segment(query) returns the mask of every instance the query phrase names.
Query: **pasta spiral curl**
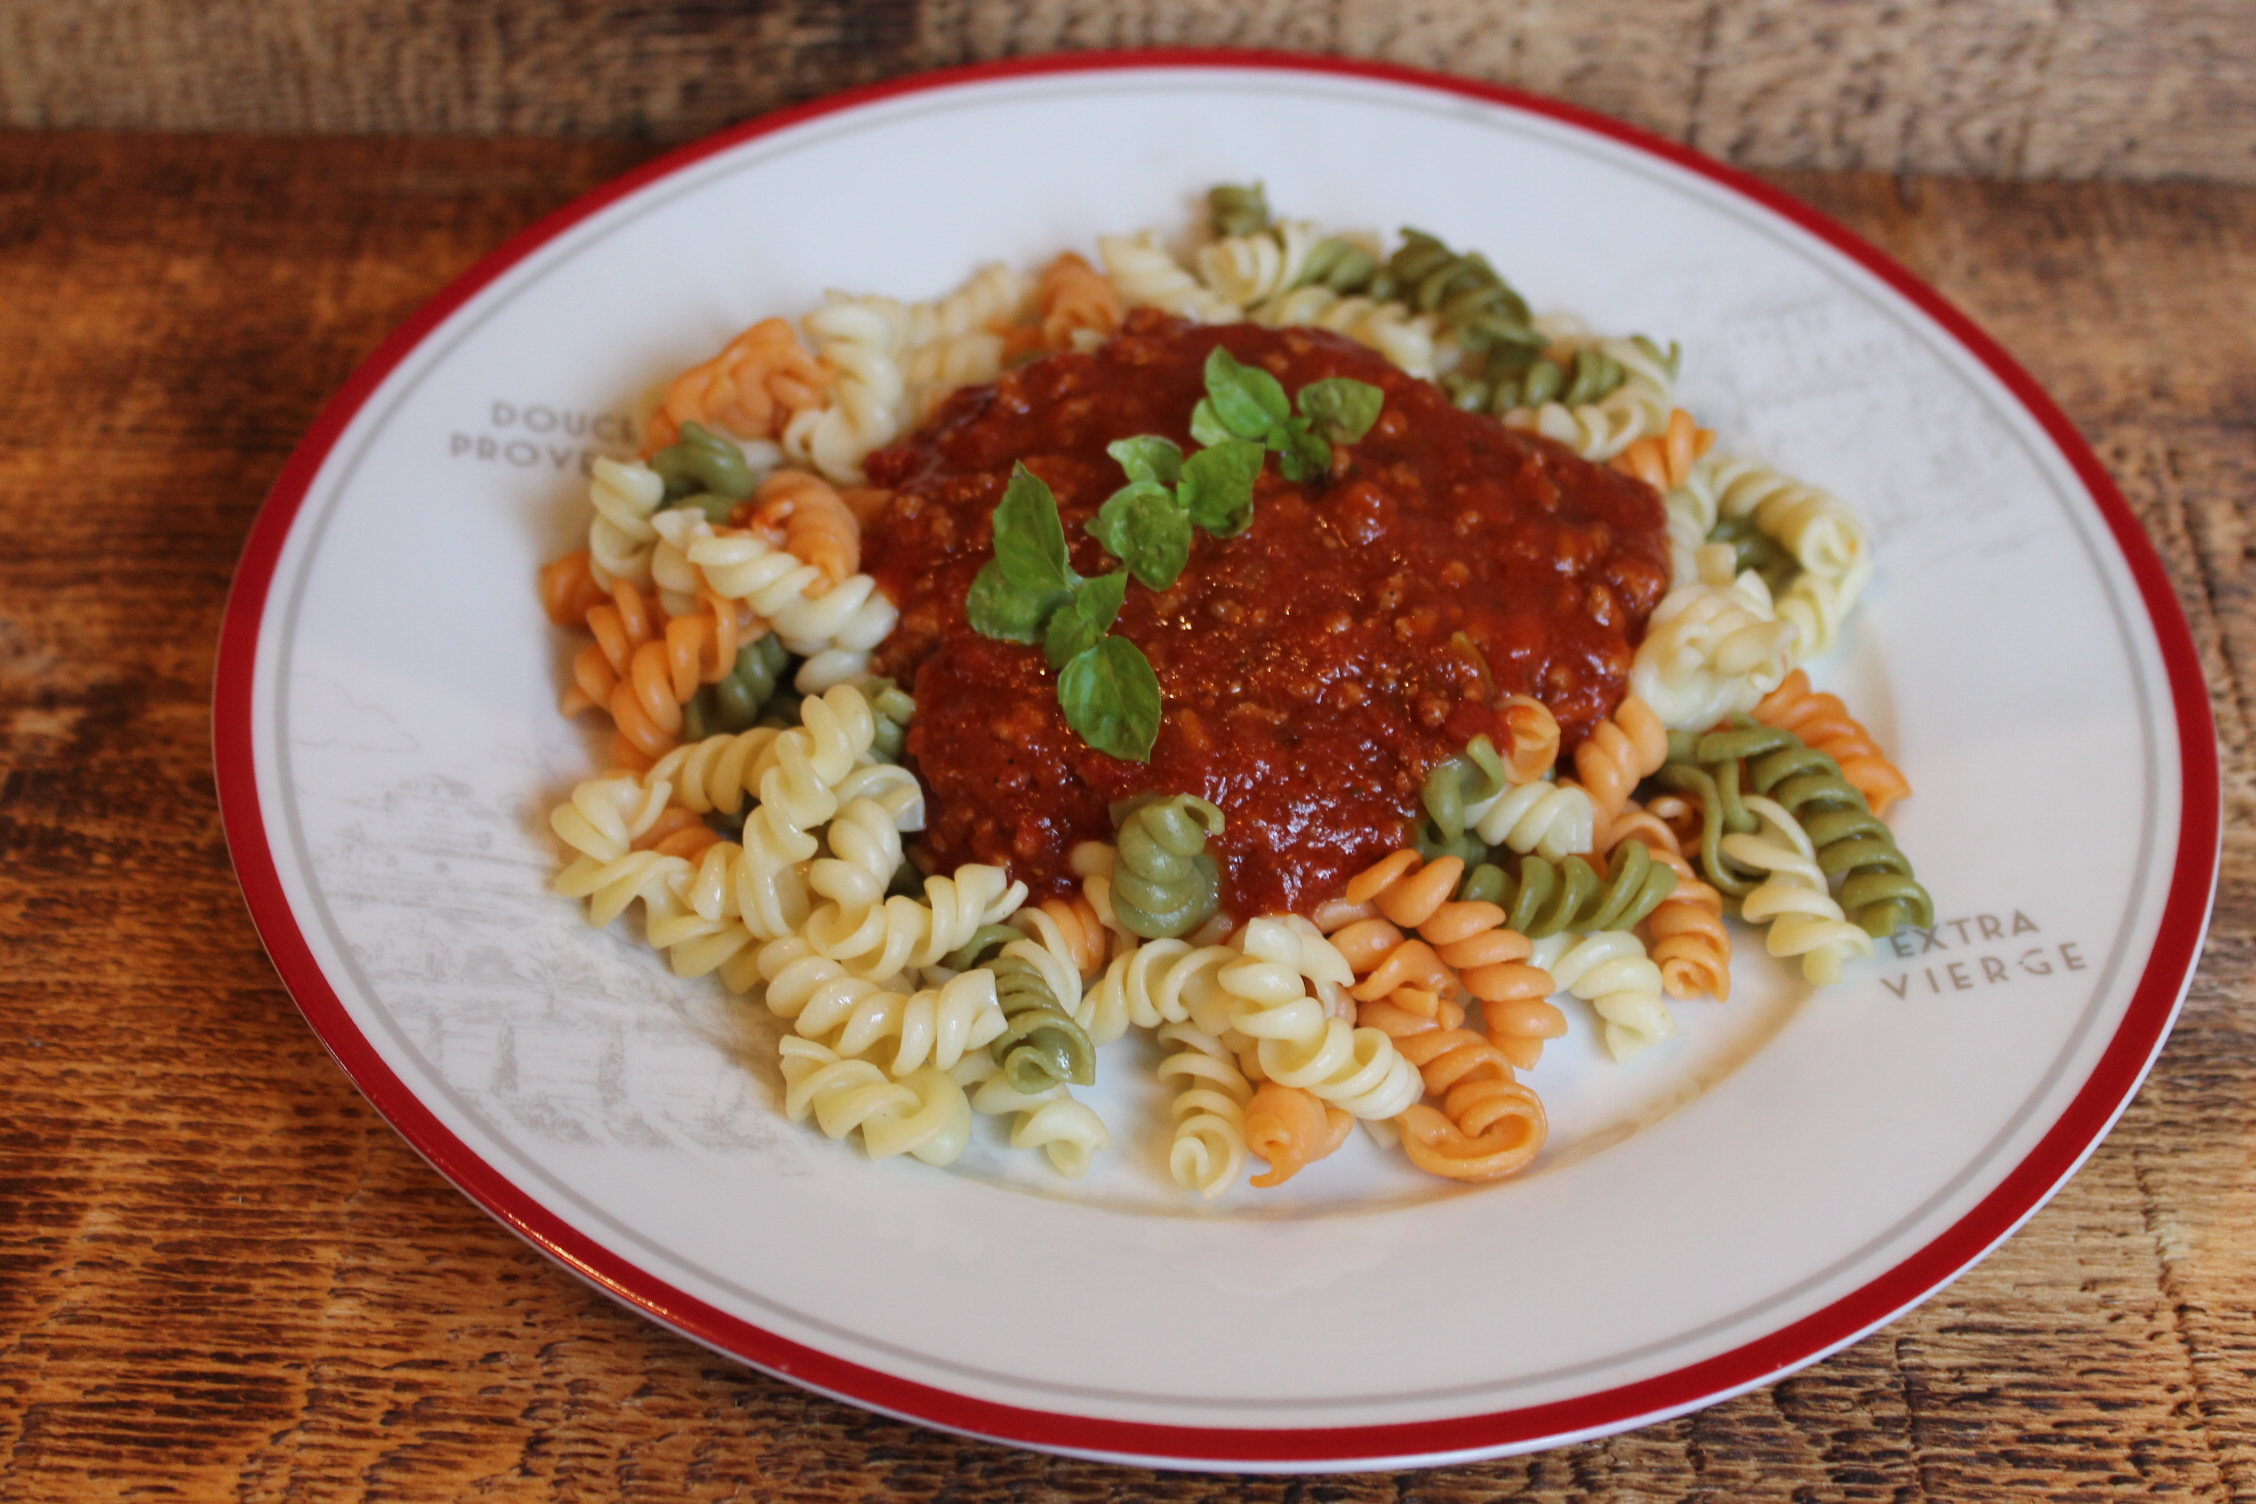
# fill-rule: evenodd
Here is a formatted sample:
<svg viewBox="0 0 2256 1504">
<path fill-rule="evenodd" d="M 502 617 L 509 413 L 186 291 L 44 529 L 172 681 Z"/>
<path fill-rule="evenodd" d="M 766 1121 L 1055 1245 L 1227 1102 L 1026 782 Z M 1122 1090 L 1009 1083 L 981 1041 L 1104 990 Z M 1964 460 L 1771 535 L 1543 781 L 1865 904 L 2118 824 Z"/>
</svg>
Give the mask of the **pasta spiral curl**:
<svg viewBox="0 0 2256 1504">
<path fill-rule="evenodd" d="M 1719 519 L 1747 518 L 1792 555 L 1802 571 L 1777 599 L 1777 616 L 1798 627 L 1797 659 L 1807 661 L 1829 651 L 1872 573 L 1872 562 L 1862 526 L 1852 509 L 1831 494 L 1753 461 L 1712 455 L 1699 463 L 1709 470 L 1705 480 L 1715 493 Z"/>
<path fill-rule="evenodd" d="M 1821 986 L 1839 981 L 1844 960 L 1873 955 L 1874 937 L 1847 919 L 1842 905 L 1830 897 L 1826 877 L 1815 860 L 1811 839 L 1796 820 L 1774 800 L 1750 795 L 1745 802 L 1760 822 L 1758 832 L 1725 834 L 1720 843 L 1723 853 L 1742 868 L 1768 874 L 1742 902 L 1742 915 L 1749 923 L 1769 923 L 1765 946 L 1773 956 L 1800 956 L 1805 979 Z"/>
<path fill-rule="evenodd" d="M 716 357 L 683 373 L 673 381 L 647 424 L 645 454 L 670 446 L 684 426 L 693 421 L 740 440 L 764 440 L 776 437 L 795 413 L 818 406 L 831 382 L 830 374 L 802 347 L 786 319 L 768 318 L 739 333 Z"/>
<path fill-rule="evenodd" d="M 1534 940 L 1565 931 L 1628 930 L 1648 916 L 1675 888 L 1679 877 L 1668 865 L 1653 860 L 1646 845 L 1633 841 L 1616 845 L 1597 870 L 1580 856 L 1571 856 L 1555 866 L 1536 856 L 1522 857 L 1516 873 L 1487 863 L 1475 870 L 1464 886 L 1463 898 L 1503 905 L 1505 926 Z"/>
<path fill-rule="evenodd" d="M 1512 1066 L 1498 1047 L 1462 1026 L 1462 1013 L 1447 1000 L 1419 989 L 1402 988 L 1387 998 L 1361 1003 L 1357 1021 L 1387 1033 L 1400 1053 L 1420 1070 L 1427 1092 L 1442 1099 L 1440 1110 L 1419 1103 L 1409 1107 L 1398 1121 L 1405 1149 L 1414 1164 L 1428 1172 L 1459 1180 L 1487 1180 L 1509 1175 L 1524 1167 L 1542 1147 L 1548 1132 L 1547 1116 L 1536 1093 L 1515 1078 Z"/>
<path fill-rule="evenodd" d="M 831 376 L 831 401 L 796 412 L 780 434 L 787 456 L 842 484 L 861 484 L 863 458 L 899 435 L 906 414 L 907 386 L 896 355 L 902 348 L 899 305 L 889 298 L 856 298 L 832 292 L 825 306 L 806 316 L 804 323 L 816 342 L 822 364 Z"/>
<path fill-rule="evenodd" d="M 978 1084 L 970 1103 L 977 1112 L 990 1115 L 1015 1114 L 1009 1141 L 1014 1149 L 1040 1148 L 1056 1171 L 1068 1178 L 1079 1178 L 1090 1168 L 1095 1154 L 1111 1147 L 1111 1136 L 1096 1111 L 1075 1099 L 1062 1084 L 1031 1092 L 1020 1090 L 985 1056 L 969 1056 L 956 1074 Z"/>
<path fill-rule="evenodd" d="M 551 830 L 577 854 L 555 880 L 555 890 L 568 897 L 589 898 L 588 923 L 594 927 L 606 926 L 638 898 L 663 908 L 672 904 L 671 879 L 690 870 L 685 859 L 635 847 L 636 839 L 655 824 L 667 806 L 671 790 L 663 780 L 647 786 L 632 776 L 612 775 L 581 782 L 550 815 Z"/>
<path fill-rule="evenodd" d="M 1312 969 L 1341 986 L 1354 980 L 1348 965 L 1320 936 L 1302 937 L 1281 919 L 1255 918 L 1242 927 L 1232 941 L 1242 958 L 1220 969 L 1218 980 L 1232 999 L 1230 1025 L 1256 1043 L 1262 1074 L 1280 1084 L 1302 1088 L 1360 1118 L 1394 1118 L 1423 1090 L 1417 1074 L 1378 1030 L 1354 1028 L 1333 1015 L 1323 1000 L 1306 992 L 1302 971 Z M 1327 961 L 1316 948 L 1331 952 Z"/>
<path fill-rule="evenodd" d="M 1099 236 L 1098 244 L 1112 287 L 1128 307 L 1152 306 L 1175 315 L 1206 323 L 1232 323 L 1242 319 L 1240 307 L 1206 288 L 1161 245 L 1155 232 L 1146 231 L 1135 234 Z"/>
<path fill-rule="evenodd" d="M 1217 979 L 1220 968 L 1236 960 L 1239 953 L 1224 945 L 1196 947 L 1178 939 L 1166 938 L 1146 942 L 1111 960 L 1104 975 L 1087 991 L 1077 1017 L 1098 1045 L 1120 1038 L 1130 1023 L 1147 1029 L 1197 1019 L 1203 1032 L 1219 1034 L 1227 1025 L 1228 998 Z"/>
<path fill-rule="evenodd" d="M 1862 724 L 1850 715 L 1839 696 L 1812 692 L 1806 671 L 1798 668 L 1752 709 L 1753 719 L 1765 725 L 1792 732 L 1811 747 L 1835 759 L 1843 778 L 1864 795 L 1874 815 L 1884 818 L 1889 806 L 1912 791 L 1903 773 L 1885 755 Z"/>
<path fill-rule="evenodd" d="M 1678 1000 L 1710 995 L 1723 1002 L 1729 1000 L 1731 939 L 1722 921 L 1722 894 L 1699 877 L 1682 853 L 1680 839 L 1668 825 L 1632 801 L 1601 840 L 1609 854 L 1625 843 L 1639 843 L 1677 874 L 1676 889 L 1656 907 L 1646 921 L 1650 958 L 1660 967 L 1667 995 Z"/>
<path fill-rule="evenodd" d="M 1676 1032 L 1675 1020 L 1661 996 L 1662 978 L 1635 935 L 1625 931 L 1609 931 L 1585 936 L 1563 933 L 1535 942 L 1534 963 L 1550 973 L 1560 989 L 1590 1003 L 1602 1022 L 1602 1037 L 1611 1056 L 1622 1061 Z"/>
<path fill-rule="evenodd" d="M 766 478 L 753 494 L 753 526 L 781 533 L 785 551 L 821 572 L 826 588 L 834 588 L 857 572 L 860 556 L 860 525 L 831 484 L 805 470 L 780 469 Z"/>
<path fill-rule="evenodd" d="M 1633 443 L 1610 463 L 1616 469 L 1643 480 L 1665 496 L 1688 481 L 1695 461 L 1707 452 L 1715 440 L 1714 432 L 1699 428 L 1688 412 L 1679 407 L 1671 412 L 1666 429 L 1661 434 L 1648 436 Z"/>
<path fill-rule="evenodd" d="M 689 609 L 700 592 L 728 601 L 744 601 L 774 628 L 790 650 L 808 659 L 795 682 L 804 693 L 818 693 L 865 673 L 869 654 L 898 621 L 898 611 L 867 573 L 856 573 L 827 588 L 822 570 L 744 530 L 715 531 L 708 521 L 685 510 L 660 513 L 655 523 L 662 539 L 652 558 L 652 574 L 667 598 Z"/>
<path fill-rule="evenodd" d="M 1253 1092 L 1243 1111 L 1246 1148 L 1269 1164 L 1269 1170 L 1252 1178 L 1252 1185 L 1267 1189 L 1287 1182 L 1309 1164 L 1335 1152 L 1345 1141 L 1355 1122 L 1354 1116 L 1300 1089 L 1265 1080 Z"/>
<path fill-rule="evenodd" d="M 1216 1038 L 1185 1023 L 1171 1021 L 1158 1029 L 1159 1043 L 1172 1049 L 1156 1070 L 1160 1081 L 1183 1083 L 1170 1104 L 1175 1121 L 1169 1151 L 1169 1169 L 1176 1183 L 1211 1200 L 1239 1178 L 1248 1154 L 1246 1105 L 1255 1093 L 1228 1050 Z"/>
<path fill-rule="evenodd" d="M 787 1034 L 780 1043 L 781 1068 L 786 1082 L 785 1110 L 795 1123 L 811 1115 L 826 1136 L 840 1140 L 860 1129 L 864 1149 L 874 1160 L 907 1152 L 929 1164 L 946 1165 L 958 1157 L 969 1140 L 970 1106 L 961 1087 L 946 1073 L 927 1066 L 896 1082 L 870 1061 L 846 1058 L 814 1040 Z"/>
<path fill-rule="evenodd" d="M 1116 860 L 1111 877 L 1110 901 L 1117 921 L 1130 932 L 1148 939 L 1177 937 L 1196 928 L 1214 914 L 1218 899 L 1218 874 L 1212 858 L 1205 853 L 1207 839 L 1223 830 L 1224 817 L 1218 807 L 1193 795 L 1181 794 L 1123 807 L 1117 811 Z"/>
<path fill-rule="evenodd" d="M 765 1000 L 771 1012 L 792 1022 L 798 1035 L 823 1043 L 843 1056 L 864 1057 L 889 1038 L 898 1042 L 886 1072 L 898 1080 L 929 1064 L 949 1071 L 968 1053 L 988 1046 L 1006 1028 L 991 972 L 971 971 L 911 994 L 852 976 L 801 938 L 792 936 L 768 943 L 759 951 L 758 966 L 766 981 Z"/>
<path fill-rule="evenodd" d="M 1089 350 L 1116 334 L 1124 316 L 1121 298 L 1110 283 L 1076 252 L 1062 252 L 1038 277 L 1035 295 L 1043 345 L 1051 350 Z"/>
<path fill-rule="evenodd" d="M 1272 295 L 1247 312 L 1251 321 L 1273 328 L 1305 326 L 1325 329 L 1345 336 L 1378 352 L 1407 374 L 1430 380 L 1438 369 L 1433 316 L 1411 312 L 1399 304 L 1357 295 L 1347 295 L 1323 285 L 1302 285 Z"/>
<path fill-rule="evenodd" d="M 1466 806 L 1467 823 L 1488 846 L 1505 846 L 1517 853 L 1534 852 L 1551 861 L 1593 850 L 1596 814 L 1588 792 L 1575 783 L 1538 780 L 1507 789 L 1494 798 Z"/>
<path fill-rule="evenodd" d="M 1066 1082 L 1086 1085 L 1094 1081 L 1094 1043 L 1074 1016 L 1080 981 L 1069 960 L 1045 946 L 1023 937 L 1012 925 L 982 926 L 948 957 L 949 962 L 988 969 L 994 974 L 999 1002 L 1007 1021 L 1004 1031 L 991 1043 L 989 1053 L 1013 1090 L 1032 1094 Z"/>
<path fill-rule="evenodd" d="M 650 519 L 664 501 L 664 481 L 648 466 L 638 461 L 622 462 L 599 456 L 591 464 L 590 500 L 595 514 L 589 528 L 589 570 L 596 583 L 607 590 L 621 579 L 646 590 L 651 586 L 650 559 L 658 535 Z"/>
<path fill-rule="evenodd" d="M 1696 729 L 1748 710 L 1781 683 L 1790 670 L 1798 627 L 1777 618 L 1761 580 L 1750 572 L 1727 588 L 1698 582 L 1673 589 L 1654 610 L 1632 663 L 1631 689 L 1670 729 Z"/>
<path fill-rule="evenodd" d="M 1600 722 L 1577 748 L 1574 755 L 1576 779 L 1591 797 L 1597 827 L 1610 826 L 1639 783 L 1668 761 L 1667 729 L 1652 708 L 1636 693 L 1625 696 L 1609 718 Z"/>
<path fill-rule="evenodd" d="M 1798 821 L 1815 845 L 1818 863 L 1828 877 L 1841 880 L 1839 895 L 1843 907 L 1875 938 L 1884 938 L 1909 923 L 1929 928 L 1934 922 L 1933 903 L 1888 829 L 1871 811 L 1862 793 L 1844 778 L 1836 761 L 1787 730 L 1761 726 L 1744 717 L 1744 724 L 1703 737 L 1701 750 L 1715 757 L 1743 756 L 1755 791 L 1773 799 Z"/>
<path fill-rule="evenodd" d="M 1299 284 L 1311 252 L 1323 237 L 1311 222 L 1290 220 L 1274 222 L 1257 231 L 1221 237 L 1200 247 L 1194 257 L 1199 280 L 1222 302 L 1247 308 Z"/>
<path fill-rule="evenodd" d="M 829 902 L 816 909 L 805 921 L 804 934 L 817 951 L 841 963 L 855 976 L 879 981 L 914 967 L 932 967 L 967 943 L 982 926 L 996 923 L 1017 909 L 1025 895 L 1025 885 L 1011 881 L 1001 868 L 967 863 L 950 875 L 925 878 L 922 900 L 897 895 L 863 908 Z"/>
<path fill-rule="evenodd" d="M 1665 434 L 1673 407 L 1673 361 L 1645 339 L 1608 339 L 1593 342 L 1595 349 L 1621 369 L 1624 380 L 1602 399 L 1573 406 L 1554 401 L 1511 409 L 1501 417 L 1506 426 L 1531 431 L 1568 445 L 1587 459 L 1604 462 L 1613 458 L 1642 438 Z M 1550 359 L 1569 354 L 1554 346 Z"/>
</svg>

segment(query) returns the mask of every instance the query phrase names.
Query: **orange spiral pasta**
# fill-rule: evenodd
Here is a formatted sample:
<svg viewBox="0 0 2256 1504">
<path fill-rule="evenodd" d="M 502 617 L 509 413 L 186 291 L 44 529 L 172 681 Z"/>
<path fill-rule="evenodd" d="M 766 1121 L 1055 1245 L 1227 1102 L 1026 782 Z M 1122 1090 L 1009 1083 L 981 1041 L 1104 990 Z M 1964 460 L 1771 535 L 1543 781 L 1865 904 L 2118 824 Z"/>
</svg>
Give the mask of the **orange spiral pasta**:
<svg viewBox="0 0 2256 1504">
<path fill-rule="evenodd" d="M 1698 428 L 1688 413 L 1680 408 L 1672 410 L 1665 432 L 1638 439 L 1611 461 L 1611 467 L 1642 480 L 1664 493 L 1684 484 L 1695 460 L 1706 454 L 1716 440 L 1714 432 Z"/>
<path fill-rule="evenodd" d="M 1660 969 L 1665 990 L 1678 1000 L 1710 995 L 1720 1001 L 1729 1000 L 1732 941 L 1722 921 L 1723 895 L 1701 878 L 1683 854 L 1678 832 L 1655 814 L 1631 801 L 1607 828 L 1599 844 L 1609 855 L 1623 840 L 1638 840 L 1677 873 L 1677 885 L 1643 922 L 1649 943 L 1648 956 Z"/>
<path fill-rule="evenodd" d="M 1082 348 L 1106 340 L 1118 331 L 1124 312 L 1120 298 L 1109 280 L 1095 271 L 1083 257 L 1071 251 L 1062 253 L 1044 269 L 1037 282 L 1036 295 L 1043 345 L 1052 350 Z"/>
<path fill-rule="evenodd" d="M 1547 1135 L 1547 1119 L 1538 1097 L 1517 1079 L 1503 1051 L 1462 1026 L 1462 1011 L 1446 999 L 1421 989 L 1402 988 L 1390 997 L 1360 1004 L 1357 1024 L 1377 1028 L 1391 1037 L 1398 1052 L 1418 1068 L 1429 1093 L 1442 1099 L 1441 1109 L 1417 1103 L 1398 1119 L 1406 1152 L 1419 1168 L 1449 1178 L 1474 1181 L 1497 1178 L 1520 1169 L 1539 1151 Z"/>
<path fill-rule="evenodd" d="M 589 550 L 583 547 L 543 567 L 540 573 L 541 597 L 544 609 L 552 622 L 561 626 L 578 626 L 583 624 L 589 609 L 609 599 L 609 593 L 593 574 Z"/>
<path fill-rule="evenodd" d="M 780 537 L 781 545 L 799 560 L 822 571 L 827 587 L 833 587 L 858 571 L 860 524 L 838 491 L 811 471 L 783 468 L 767 478 L 754 494 L 753 525 Z"/>
<path fill-rule="evenodd" d="M 1863 725 L 1850 715 L 1839 696 L 1812 692 L 1805 670 L 1797 669 L 1753 709 L 1754 719 L 1767 726 L 1792 732 L 1811 747 L 1835 758 L 1844 780 L 1864 795 L 1875 816 L 1883 816 L 1893 802 L 1910 794 L 1911 788 L 1905 776 L 1882 752 Z"/>
<path fill-rule="evenodd" d="M 1273 1081 L 1264 1081 L 1256 1088 L 1245 1109 L 1245 1135 L 1248 1152 L 1268 1162 L 1271 1169 L 1249 1181 L 1254 1187 L 1269 1188 L 1286 1182 L 1307 1165 L 1336 1151 L 1344 1142 L 1355 1120 L 1346 1110 L 1329 1105 L 1303 1089 L 1285 1086 Z"/>
<path fill-rule="evenodd" d="M 693 421 L 738 440 L 774 439 L 797 411 L 820 406 L 833 378 L 801 344 L 786 319 L 770 317 L 744 330 L 714 358 L 677 376 L 648 420 L 643 449 L 645 458 L 675 441 L 683 423 Z"/>
<path fill-rule="evenodd" d="M 1553 714 L 1542 702 L 1526 695 L 1512 695 L 1501 707 L 1510 745 L 1504 756 L 1509 775 L 1515 783 L 1533 782 L 1549 771 L 1556 762 L 1560 739 L 1560 730 Z"/>
<path fill-rule="evenodd" d="M 1065 898 L 1050 898 L 1019 912 L 1013 922 L 1044 940 L 1054 935 L 1053 949 L 1071 962 L 1087 982 L 1103 971 L 1112 958 L 1113 932 L 1106 927 L 1093 904 L 1081 893 Z M 1032 917 L 1039 913 L 1047 923 Z"/>
<path fill-rule="evenodd" d="M 1574 752 L 1576 778 L 1591 798 L 1598 827 L 1603 829 L 1629 799 L 1639 782 L 1658 770 L 1668 759 L 1668 736 L 1659 716 L 1634 692 L 1620 702 L 1612 716 L 1597 725 Z"/>
<path fill-rule="evenodd" d="M 673 619 L 628 580 L 617 580 L 607 598 L 585 611 L 585 623 L 597 639 L 575 658 L 573 685 L 561 705 L 567 715 L 598 706 L 608 710 L 615 724 L 614 761 L 622 770 L 641 771 L 674 746 L 683 723 L 682 708 L 702 683 L 716 682 L 733 670 L 740 648 L 766 630 L 736 602 L 702 596 L 700 612 Z"/>
</svg>

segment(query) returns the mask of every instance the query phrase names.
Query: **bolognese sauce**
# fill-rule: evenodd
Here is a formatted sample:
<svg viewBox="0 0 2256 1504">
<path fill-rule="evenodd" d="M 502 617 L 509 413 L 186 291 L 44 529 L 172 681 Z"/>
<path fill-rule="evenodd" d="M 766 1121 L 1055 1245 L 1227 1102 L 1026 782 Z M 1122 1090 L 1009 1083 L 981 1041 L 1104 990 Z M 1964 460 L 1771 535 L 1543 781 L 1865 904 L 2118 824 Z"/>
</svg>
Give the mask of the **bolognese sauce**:
<svg viewBox="0 0 2256 1504">
<path fill-rule="evenodd" d="M 1671 580 L 1661 500 L 1647 484 L 1451 404 L 1440 388 L 1402 373 L 1373 351 L 1324 330 L 1191 325 L 1144 310 L 1097 350 L 1050 355 L 955 396 L 914 436 L 869 459 L 870 480 L 894 492 L 881 521 L 864 533 L 865 565 L 902 611 L 874 666 L 912 686 L 918 709 L 906 751 L 928 794 L 927 854 L 939 871 L 970 861 L 1003 864 L 1038 891 L 1069 892 L 1071 847 L 1112 836 L 1111 803 L 1141 793 L 1196 793 L 1224 810 L 1228 826 L 1209 846 L 1221 869 L 1223 908 L 1237 915 L 1311 910 L 1359 869 L 1405 843 L 1428 771 L 1481 733 L 1506 746 L 1500 701 L 1523 692 L 1550 706 L 1569 750 L 1621 700 L 1643 624 Z M 1076 571 L 1092 576 L 1116 567 L 1086 526 L 1125 478 L 1106 444 L 1153 433 L 1185 445 L 1208 354 L 1217 343 L 1292 389 L 1340 375 L 1382 388 L 1383 413 L 1363 440 L 1335 447 L 1329 474 L 1299 484 L 1264 466 L 1250 529 L 1226 540 L 1199 534 L 1182 575 L 1164 592 L 1132 586 L 1114 629 L 1146 654 L 1164 692 L 1164 714 L 1148 764 L 1095 751 L 1067 726 L 1043 651 L 978 635 L 966 620 L 966 591 L 992 553 L 991 514 L 1020 461 L 1054 491 Z"/>
</svg>

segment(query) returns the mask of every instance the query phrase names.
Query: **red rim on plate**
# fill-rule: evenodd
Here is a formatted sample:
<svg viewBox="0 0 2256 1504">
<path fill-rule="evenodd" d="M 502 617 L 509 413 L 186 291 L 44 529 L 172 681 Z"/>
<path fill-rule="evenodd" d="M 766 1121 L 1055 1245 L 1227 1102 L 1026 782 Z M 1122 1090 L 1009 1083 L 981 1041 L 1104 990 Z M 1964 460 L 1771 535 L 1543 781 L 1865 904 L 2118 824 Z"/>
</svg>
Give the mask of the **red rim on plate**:
<svg viewBox="0 0 2256 1504">
<path fill-rule="evenodd" d="M 247 540 L 225 616 L 214 687 L 216 779 L 229 846 L 257 930 L 286 986 L 351 1081 L 432 1166 L 506 1226 L 583 1278 L 685 1335 L 769 1372 L 867 1407 L 973 1435 L 1055 1451 L 1178 1465 L 1323 1468 L 1523 1450 L 1663 1419 L 1766 1383 L 1837 1350 L 1903 1312 L 1968 1268 L 2036 1211 L 2082 1162 L 2128 1104 L 2166 1036 L 2197 959 L 2214 886 L 2221 828 L 2219 772 L 2211 708 L 2193 640 L 2164 568 L 2135 517 L 2076 428 L 2017 363 L 1947 301 L 1870 244 L 1757 179 L 1653 135 L 1571 106 L 1490 85 L 1384 64 L 1283 54 L 1195 49 L 1086 54 L 976 65 L 875 85 L 771 114 L 661 157 L 548 216 L 475 265 L 394 332 L 326 406 L 276 482 Z M 2073 1101 L 2034 1148 L 1981 1203 L 1928 1245 L 1846 1297 L 1754 1342 L 1660 1376 L 1558 1403 L 1427 1422 L 1328 1429 L 1207 1429 L 1088 1418 L 992 1403 L 897 1378 L 784 1339 L 684 1294 L 566 1225 L 449 1132 L 364 1039 L 314 958 L 285 895 L 259 806 L 254 761 L 254 672 L 260 632 L 282 547 L 309 489 L 344 430 L 396 366 L 451 314 L 500 275 L 576 224 L 638 189 L 751 139 L 875 101 L 1002 78 L 1160 68 L 1323 73 L 1409 85 L 1557 120 L 1638 149 L 1711 180 L 1799 226 L 1862 266 L 1934 320 L 1991 371 L 2047 433 L 2105 519 L 2146 605 L 2175 707 L 2183 797 L 2179 841 L 2170 888 L 2151 954 L 2122 1023 Z"/>
</svg>

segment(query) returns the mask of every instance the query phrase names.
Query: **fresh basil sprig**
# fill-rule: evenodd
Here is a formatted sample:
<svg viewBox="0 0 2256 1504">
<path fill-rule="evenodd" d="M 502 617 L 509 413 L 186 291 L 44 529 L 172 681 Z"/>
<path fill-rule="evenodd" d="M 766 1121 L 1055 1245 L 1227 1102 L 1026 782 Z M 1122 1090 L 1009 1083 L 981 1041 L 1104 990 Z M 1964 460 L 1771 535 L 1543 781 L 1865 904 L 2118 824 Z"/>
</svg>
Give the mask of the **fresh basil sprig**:
<svg viewBox="0 0 2256 1504">
<path fill-rule="evenodd" d="M 1211 447 L 1232 439 L 1258 443 L 1280 453 L 1279 468 L 1287 479 L 1306 482 L 1327 472 L 1333 443 L 1352 443 L 1364 436 L 1379 416 L 1384 396 L 1381 388 L 1340 376 L 1309 383 L 1290 404 L 1280 383 L 1267 371 L 1240 363 L 1218 344 L 1205 362 L 1204 375 L 1208 395 L 1195 407 L 1190 424 L 1193 438 Z"/>
<path fill-rule="evenodd" d="M 1148 761 L 1161 717 L 1161 696 L 1156 675 L 1140 649 L 1125 639 L 1107 636 L 1125 599 L 1129 573 L 1117 570 L 1090 580 L 1070 567 L 1062 522 L 1052 490 L 1022 464 L 1018 464 L 993 515 L 995 555 L 974 579 L 965 606 L 973 630 L 996 639 L 1041 646 L 1058 677 L 1058 694 L 1068 725 L 1094 748 L 1128 761 Z"/>
</svg>

